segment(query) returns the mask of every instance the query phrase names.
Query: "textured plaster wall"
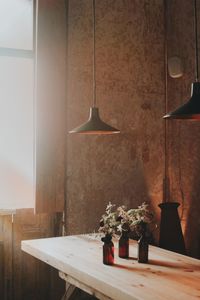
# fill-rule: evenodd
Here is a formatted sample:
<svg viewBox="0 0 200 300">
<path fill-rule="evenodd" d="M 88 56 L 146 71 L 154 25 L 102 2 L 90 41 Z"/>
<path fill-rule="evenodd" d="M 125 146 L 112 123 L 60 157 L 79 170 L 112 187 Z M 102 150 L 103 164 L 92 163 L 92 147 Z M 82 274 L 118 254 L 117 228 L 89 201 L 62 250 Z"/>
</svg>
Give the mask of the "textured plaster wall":
<svg viewBox="0 0 200 300">
<path fill-rule="evenodd" d="M 163 183 L 165 158 L 168 165 L 170 185 L 169 190 L 169 201 L 177 201 L 181 204 L 179 211 L 188 254 L 200 258 L 200 203 L 199 199 L 200 187 L 199 181 L 200 167 L 200 123 L 188 121 L 167 121 L 167 152 L 165 157 L 164 144 L 164 122 L 161 118 L 165 110 L 165 62 L 164 41 L 165 34 L 164 27 L 164 1 L 158 0 L 96 0 L 96 58 L 97 80 L 97 101 L 103 119 L 121 130 L 121 134 L 112 136 L 91 136 L 67 135 L 67 225 L 68 233 L 90 232 L 98 227 L 98 221 L 108 201 L 118 204 L 125 204 L 129 207 L 134 207 L 146 200 L 150 203 L 156 214 L 159 223 L 160 212 L 157 206 L 163 199 Z M 68 77 L 67 83 L 68 103 L 68 130 L 86 121 L 92 100 L 92 0 L 69 0 L 68 13 L 68 63 L 67 67 Z M 167 78 L 167 99 L 169 111 L 174 109 L 187 100 L 190 96 L 190 87 L 194 79 L 194 68 L 193 1 L 189 0 L 167 0 L 167 48 L 169 57 L 176 55 L 182 59 L 184 70 L 184 75 L 178 79 Z M 200 1 L 197 1 L 198 7 L 200 13 Z"/>
<path fill-rule="evenodd" d="M 169 129 L 168 134 L 169 164 L 170 186 L 171 201 L 177 201 L 181 203 L 180 212 L 182 226 L 188 251 L 190 255 L 200 258 L 200 181 L 199 177 L 200 173 L 200 122 L 196 121 L 182 121 L 174 120 L 168 122 Z M 168 1 L 168 52 L 169 56 L 178 55 L 182 60 L 184 68 L 184 76 L 176 80 L 168 77 L 168 100 L 169 110 L 173 110 L 190 98 L 190 92 L 191 84 L 195 78 L 194 68 L 195 64 L 194 53 L 193 12 L 193 1 L 189 0 L 173 0 Z M 198 29 L 200 29 L 200 1 L 197 0 L 199 20 Z"/>
<path fill-rule="evenodd" d="M 124 204 L 130 207 L 135 207 L 145 201 L 150 203 L 157 214 L 160 212 L 157 206 L 162 200 L 162 189 L 164 166 L 164 124 L 161 118 L 164 112 L 164 37 L 163 0 L 96 0 L 96 60 L 97 82 L 97 100 L 102 118 L 107 122 L 121 130 L 121 135 L 105 136 L 91 136 L 67 135 L 67 229 L 70 234 L 90 232 L 97 228 L 100 217 L 104 211 L 106 204 L 110 201 L 116 204 Z M 68 112 L 67 119 L 69 130 L 87 120 L 92 99 L 92 0 L 69 0 L 68 13 L 68 59 L 67 70 L 68 74 L 67 85 Z"/>
<path fill-rule="evenodd" d="M 133 207 L 145 201 L 150 202 L 159 220 L 159 210 L 157 206 L 162 200 L 162 186 L 164 170 L 164 122 L 161 118 L 165 109 L 164 96 L 165 89 L 164 54 L 164 8 L 163 1 L 115 0 L 96 0 L 96 7 L 96 58 L 97 80 L 97 99 L 103 119 L 112 125 L 121 129 L 121 134 L 112 136 L 90 136 L 68 135 L 67 140 L 67 227 L 69 233 L 89 232 L 97 228 L 99 219 L 109 201 L 118 204 L 125 204 Z M 199 191 L 200 155 L 200 122 L 178 121 L 167 121 L 167 159 L 169 170 L 170 188 L 170 201 L 178 201 L 181 205 L 179 211 L 188 253 L 193 256 L 200 257 L 200 210 Z M 68 15 L 68 78 L 67 82 L 68 100 L 68 130 L 87 120 L 89 107 L 92 103 L 92 14 L 91 0 L 69 0 Z M 178 55 L 182 60 L 184 68 L 184 76 L 178 79 L 167 78 L 168 110 L 172 110 L 189 98 L 190 94 L 190 86 L 194 79 L 194 47 L 193 24 L 193 0 L 167 0 L 167 23 L 168 57 Z"/>
</svg>

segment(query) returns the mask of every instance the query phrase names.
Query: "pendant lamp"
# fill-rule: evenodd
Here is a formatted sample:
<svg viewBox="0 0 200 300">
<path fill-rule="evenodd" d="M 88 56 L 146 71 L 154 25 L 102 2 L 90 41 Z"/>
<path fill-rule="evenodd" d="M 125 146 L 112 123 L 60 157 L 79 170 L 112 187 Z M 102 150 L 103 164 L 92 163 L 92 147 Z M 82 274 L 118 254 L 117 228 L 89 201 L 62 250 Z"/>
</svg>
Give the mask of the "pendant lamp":
<svg viewBox="0 0 200 300">
<path fill-rule="evenodd" d="M 168 119 L 181 119 L 196 120 L 200 120 L 200 85 L 199 78 L 198 57 L 198 43 L 197 22 L 197 5 L 196 0 L 194 0 L 194 25 L 195 45 L 195 68 L 196 78 L 194 83 L 192 83 L 191 92 L 191 97 L 188 102 L 187 102 L 177 109 L 175 111 L 167 113 L 163 118 Z"/>
<path fill-rule="evenodd" d="M 68 133 L 89 134 L 101 134 L 99 135 L 105 134 L 109 134 L 120 133 L 120 130 L 117 129 L 109 125 L 103 121 L 101 120 L 98 107 L 96 105 L 96 55 L 95 50 L 96 52 L 95 41 L 96 25 L 95 4 L 95 0 L 92 0 L 93 8 L 93 105 L 94 106 L 90 107 L 90 112 L 88 121 L 73 129 Z"/>
</svg>

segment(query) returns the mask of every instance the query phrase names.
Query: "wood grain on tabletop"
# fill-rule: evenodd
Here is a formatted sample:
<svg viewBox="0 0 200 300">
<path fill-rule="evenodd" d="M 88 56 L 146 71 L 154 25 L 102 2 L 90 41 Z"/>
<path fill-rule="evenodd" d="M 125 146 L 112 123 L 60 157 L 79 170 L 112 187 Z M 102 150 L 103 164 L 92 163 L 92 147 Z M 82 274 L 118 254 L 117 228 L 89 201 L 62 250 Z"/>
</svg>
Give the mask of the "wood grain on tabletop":
<svg viewBox="0 0 200 300">
<path fill-rule="evenodd" d="M 115 264 L 112 266 L 105 266 L 102 262 L 102 243 L 99 237 L 92 235 L 80 235 L 78 236 L 72 236 L 26 241 L 22 241 L 22 250 L 51 265 L 57 269 L 67 274 L 113 299 L 120 300 L 138 299 L 149 300 L 177 300 L 200 299 L 200 261 L 192 258 L 151 246 L 150 247 L 148 264 L 139 264 L 136 259 L 137 255 L 137 244 L 134 240 L 130 242 L 130 259 L 119 259 L 117 252 L 117 242 L 115 239 Z"/>
</svg>

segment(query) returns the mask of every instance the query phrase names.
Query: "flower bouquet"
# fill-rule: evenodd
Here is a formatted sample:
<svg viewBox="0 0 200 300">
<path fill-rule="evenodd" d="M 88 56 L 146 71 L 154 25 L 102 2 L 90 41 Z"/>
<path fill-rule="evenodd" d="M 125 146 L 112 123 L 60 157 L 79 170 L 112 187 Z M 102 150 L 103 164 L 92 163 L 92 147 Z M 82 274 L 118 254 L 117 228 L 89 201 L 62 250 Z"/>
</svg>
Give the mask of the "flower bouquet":
<svg viewBox="0 0 200 300">
<path fill-rule="evenodd" d="M 99 232 L 106 234 L 102 239 L 104 243 L 103 250 L 103 262 L 106 264 L 114 264 L 114 246 L 112 242 L 112 237 L 118 233 L 120 234 L 118 251 L 119 249 L 119 257 L 124 258 L 129 258 L 129 235 L 132 233 L 139 238 L 138 245 L 138 262 L 147 262 L 148 260 L 147 256 L 148 252 L 147 225 L 152 223 L 154 217 L 152 212 L 148 209 L 148 204 L 144 203 L 136 208 L 127 210 L 125 206 L 119 206 L 116 210 L 114 205 L 110 201 L 106 208 L 106 212 L 102 216 L 100 223 Z M 145 257 L 141 258 L 140 253 L 145 254 Z M 145 251 L 141 252 L 140 249 L 145 249 Z"/>
<path fill-rule="evenodd" d="M 104 235 L 106 236 L 101 239 L 104 243 L 103 248 L 103 263 L 107 265 L 112 265 L 114 262 L 114 245 L 112 241 L 112 238 L 116 231 L 120 223 L 119 219 L 118 221 L 117 211 L 113 211 L 113 210 L 115 206 L 109 202 L 109 204 L 107 205 L 105 214 L 103 214 L 101 219 L 100 222 L 99 232 L 106 234 Z"/>
</svg>

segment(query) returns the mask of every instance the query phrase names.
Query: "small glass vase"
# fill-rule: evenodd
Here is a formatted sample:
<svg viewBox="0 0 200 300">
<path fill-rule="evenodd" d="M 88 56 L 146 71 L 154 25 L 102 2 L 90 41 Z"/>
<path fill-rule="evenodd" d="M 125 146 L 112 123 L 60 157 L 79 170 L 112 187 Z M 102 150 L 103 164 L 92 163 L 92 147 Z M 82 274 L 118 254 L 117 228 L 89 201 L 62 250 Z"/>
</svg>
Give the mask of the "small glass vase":
<svg viewBox="0 0 200 300">
<path fill-rule="evenodd" d="M 113 265 L 114 263 L 114 245 L 112 241 L 112 236 L 107 234 L 106 235 L 106 236 L 101 239 L 104 243 L 103 248 L 103 264 L 108 265 Z"/>
<path fill-rule="evenodd" d="M 119 240 L 118 247 L 118 254 L 120 258 L 128 258 L 129 256 L 129 240 L 128 231 L 122 230 L 122 232 Z"/>
<path fill-rule="evenodd" d="M 148 263 L 148 258 L 149 246 L 148 239 L 146 235 L 146 223 L 142 222 L 144 223 L 140 224 L 141 228 L 141 236 L 139 240 L 138 241 L 138 262 L 141 263 Z"/>
</svg>

